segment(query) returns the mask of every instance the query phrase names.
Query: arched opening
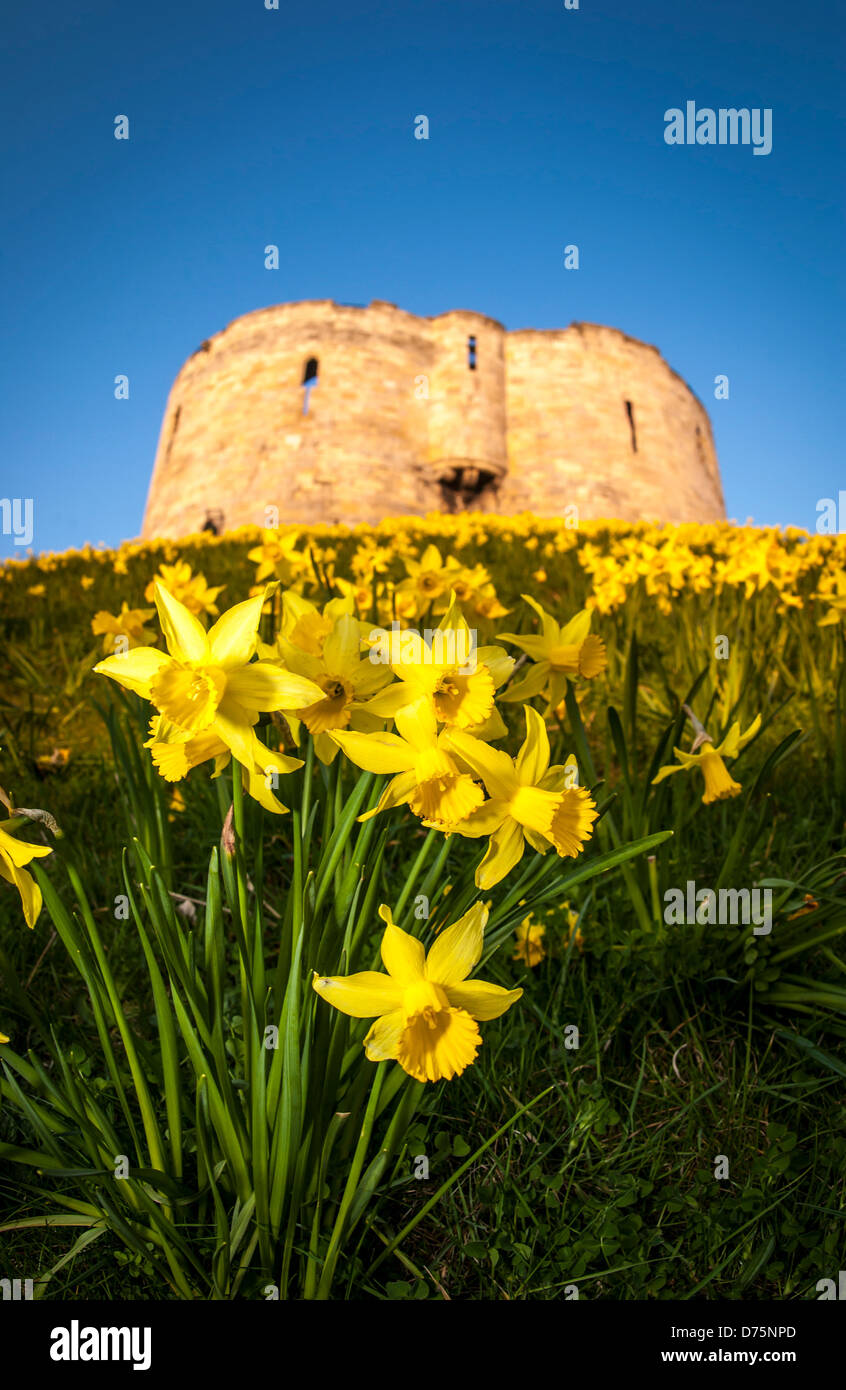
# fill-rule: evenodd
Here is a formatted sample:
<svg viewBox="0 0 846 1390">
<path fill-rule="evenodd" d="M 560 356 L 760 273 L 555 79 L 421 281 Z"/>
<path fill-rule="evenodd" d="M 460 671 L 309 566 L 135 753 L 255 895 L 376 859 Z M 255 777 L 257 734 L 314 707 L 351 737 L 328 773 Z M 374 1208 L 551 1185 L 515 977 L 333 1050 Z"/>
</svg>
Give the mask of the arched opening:
<svg viewBox="0 0 846 1390">
<path fill-rule="evenodd" d="M 224 516 L 222 510 L 217 509 L 215 510 L 207 510 L 205 521 L 201 529 L 204 532 L 210 533 L 217 536 L 222 534 L 224 526 Z"/>
<path fill-rule="evenodd" d="M 494 472 L 472 466 L 454 467 L 441 474 L 439 481 L 441 496 L 446 510 L 451 513 L 472 510 L 490 510 L 496 502 L 499 480 Z"/>
<path fill-rule="evenodd" d="M 632 401 L 626 400 L 624 401 L 630 429 L 631 447 L 633 452 L 637 452 L 637 440 Z"/>
<path fill-rule="evenodd" d="M 308 413 L 310 396 L 311 392 L 318 383 L 318 359 L 315 357 L 311 357 L 305 362 L 302 384 L 304 390 L 303 411 L 304 415 Z"/>
<path fill-rule="evenodd" d="M 468 366 L 469 370 L 476 370 L 477 364 L 477 345 L 475 336 L 468 336 Z"/>
</svg>

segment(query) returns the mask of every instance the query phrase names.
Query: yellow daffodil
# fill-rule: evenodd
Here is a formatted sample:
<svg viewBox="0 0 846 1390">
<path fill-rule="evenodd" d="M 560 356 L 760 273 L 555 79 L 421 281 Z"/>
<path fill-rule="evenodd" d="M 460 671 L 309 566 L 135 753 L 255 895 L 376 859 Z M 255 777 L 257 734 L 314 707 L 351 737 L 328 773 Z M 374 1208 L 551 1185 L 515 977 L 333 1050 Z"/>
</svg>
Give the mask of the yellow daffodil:
<svg viewBox="0 0 846 1390">
<path fill-rule="evenodd" d="M 369 583 L 374 574 L 385 574 L 394 556 L 394 547 L 389 545 L 380 545 L 373 535 L 362 538 L 358 545 L 350 563 L 350 568 L 356 579 Z"/>
<path fill-rule="evenodd" d="M 171 565 L 163 563 L 160 567 L 158 575 L 151 580 L 145 591 L 145 598 L 151 602 L 156 599 L 157 585 L 162 584 L 170 594 L 196 616 L 207 614 L 215 616 L 220 612 L 215 601 L 225 586 L 209 587 L 203 574 L 193 575 L 189 563 L 185 561 L 178 561 Z"/>
<path fill-rule="evenodd" d="M 48 856 L 52 851 L 50 847 L 35 846 L 24 841 L 19 841 L 9 832 L 0 827 L 0 876 L 15 887 L 19 893 L 26 923 L 31 930 L 34 926 L 42 907 L 42 897 L 41 892 L 31 875 L 26 872 L 25 866 L 34 859 Z"/>
<path fill-rule="evenodd" d="M 547 699 L 549 708 L 555 708 L 564 699 L 568 679 L 597 677 L 606 667 L 605 646 L 599 637 L 590 633 L 591 614 L 584 609 L 562 627 L 531 597 L 523 595 L 524 600 L 535 610 L 541 620 L 542 632 L 534 635 L 499 634 L 501 640 L 517 645 L 533 659 L 534 663 L 523 678 L 500 697 L 507 701 L 527 700 L 543 693 Z"/>
<path fill-rule="evenodd" d="M 40 772 L 48 773 L 56 771 L 67 766 L 70 759 L 70 747 L 54 747 L 51 753 L 38 755 L 35 760 L 37 766 Z"/>
<path fill-rule="evenodd" d="M 354 605 L 352 598 L 345 597 L 330 599 L 322 609 L 293 590 L 286 590 L 282 599 L 282 612 L 279 635 L 294 646 L 314 656 L 321 656 L 326 638 L 332 633 L 339 618 L 344 615 L 353 615 Z M 273 660 L 279 654 L 260 646 L 260 654 Z"/>
<path fill-rule="evenodd" d="M 438 722 L 476 732 L 484 727 L 485 737 L 501 736 L 507 731 L 493 708 L 495 691 L 510 676 L 515 661 L 499 646 L 485 646 L 474 649 L 474 637 L 458 606 L 454 602 L 428 640 L 415 631 L 386 634 L 392 648 L 390 669 L 398 679 L 366 704 L 367 711 L 384 719 L 393 718 L 399 710 L 421 698 L 429 702 Z M 497 720 L 496 734 L 486 727 L 493 715 Z"/>
<path fill-rule="evenodd" d="M 387 974 L 370 970 L 344 977 L 313 977 L 313 989 L 325 1000 L 343 1013 L 356 1018 L 377 1018 L 363 1042 L 368 1059 L 375 1062 L 396 1060 L 409 1075 L 422 1082 L 453 1078 L 474 1062 L 482 1040 L 477 1023 L 499 1017 L 519 999 L 523 991 L 467 978 L 481 957 L 488 909 L 479 902 L 457 922 L 443 931 L 426 956 L 423 944 L 393 923 L 389 907 L 382 905 L 379 915 L 386 924 L 380 951 Z"/>
<path fill-rule="evenodd" d="M 579 913 L 570 907 L 569 902 L 565 901 L 562 905 L 566 921 L 566 926 L 563 937 L 563 945 L 566 950 L 572 941 L 576 948 L 581 952 L 583 948 L 584 936 L 578 924 L 579 920 Z"/>
<path fill-rule="evenodd" d="M 407 576 L 396 588 L 397 599 L 404 595 L 409 601 L 411 611 L 404 614 L 412 619 L 423 615 L 431 609 L 433 603 L 452 588 L 451 572 L 445 564 L 440 552 L 434 544 L 429 544 L 419 560 L 409 557 L 404 560 Z"/>
<path fill-rule="evenodd" d="M 503 879 L 523 856 L 526 841 L 541 854 L 553 847 L 560 856 L 576 857 L 591 834 L 598 813 L 588 790 L 572 784 L 576 760 L 560 766 L 549 767 L 550 750 L 548 736 L 542 716 L 530 706 L 525 706 L 526 736 L 516 760 L 459 730 L 447 731 L 446 744 L 484 783 L 491 799 L 454 827 L 459 834 L 470 837 L 490 836 L 489 847 L 476 873 L 476 885 L 485 891 Z"/>
<path fill-rule="evenodd" d="M 362 579 L 356 582 L 351 582 L 340 576 L 335 576 L 333 580 L 334 585 L 344 598 L 352 598 L 356 611 L 364 615 L 370 612 L 373 604 L 373 588 L 371 579 Z M 384 584 L 379 583 L 377 587 L 377 600 L 384 591 Z"/>
<path fill-rule="evenodd" d="M 387 668 L 371 662 L 367 653 L 362 656 L 359 621 L 343 611 L 330 625 L 329 633 L 323 637 L 317 655 L 280 636 L 274 648 L 261 647 L 262 654 L 275 661 L 281 669 L 305 677 L 322 691 L 322 698 L 285 715 L 297 742 L 299 721 L 305 724 L 314 737 L 315 751 L 323 763 L 330 764 L 338 753 L 338 745 L 327 736 L 334 731 L 349 728 L 364 733 L 373 732 L 381 726 L 382 720 L 367 713 L 361 705 L 391 678 Z"/>
<path fill-rule="evenodd" d="M 482 564 L 477 564 L 471 568 L 462 564 L 451 556 L 447 558 L 445 569 L 448 571 L 450 587 L 459 603 L 477 620 L 489 620 L 506 615 L 510 610 L 505 608 L 498 599 L 489 571 Z M 436 600 L 435 609 L 436 613 L 443 606 L 442 602 Z"/>
<path fill-rule="evenodd" d="M 674 747 L 673 752 L 678 760 L 677 764 L 664 766 L 653 779 L 652 785 L 656 785 L 675 773 L 699 767 L 705 782 L 705 789 L 702 799 L 704 804 L 737 796 L 742 790 L 742 785 L 733 780 L 724 762 L 724 758 L 735 758 L 743 747 L 756 736 L 761 724 L 761 715 L 758 714 L 752 724 L 741 735 L 739 722 L 734 723 L 723 741 L 717 746 L 706 736 L 700 726 L 692 751 L 688 752 Z"/>
<path fill-rule="evenodd" d="M 824 578 L 817 592 L 814 597 L 825 604 L 829 605 L 828 610 L 818 621 L 819 626 L 835 625 L 841 622 L 846 623 L 846 568 L 840 568 Z"/>
<path fill-rule="evenodd" d="M 311 564 L 308 554 L 297 550 L 297 543 L 300 533 L 297 529 L 284 534 L 268 529 L 263 532 L 261 545 L 248 552 L 247 558 L 257 564 L 256 583 L 260 583 L 271 575 L 287 586 L 294 583 Z"/>
<path fill-rule="evenodd" d="M 107 656 L 116 652 L 130 650 L 140 646 L 150 645 L 155 639 L 153 633 L 144 626 L 154 615 L 155 609 L 131 609 L 124 600 L 120 614 L 114 615 L 104 610 L 99 611 L 91 620 L 91 628 L 94 635 L 103 635 L 103 653 Z"/>
<path fill-rule="evenodd" d="M 447 733 L 438 734 L 434 713 L 428 701 L 421 699 L 397 712 L 395 719 L 397 733 L 383 732 L 365 733 L 332 731 L 331 736 L 355 765 L 371 772 L 394 774 L 374 810 L 365 814 L 363 820 L 385 809 L 405 804 L 428 825 L 449 832 L 483 803 L 482 790 L 467 772 L 460 770 L 446 743 Z"/>
<path fill-rule="evenodd" d="M 149 742 L 156 767 L 168 781 L 180 780 L 193 766 L 215 756 L 219 773 L 232 754 L 245 770 L 250 794 L 272 811 L 284 810 L 265 783 L 270 772 L 289 772 L 303 763 L 273 753 L 261 743 L 254 731 L 260 712 L 297 708 L 323 697 L 323 691 L 311 681 L 264 661 L 250 662 L 257 645 L 257 631 L 264 600 L 261 594 L 229 609 L 207 633 L 198 619 L 157 581 L 155 599 L 168 651 L 144 646 L 104 659 L 94 669 L 150 701 L 160 713 Z"/>
<path fill-rule="evenodd" d="M 546 949 L 544 944 L 545 928 L 543 924 L 534 923 L 530 915 L 515 929 L 515 948 L 512 959 L 524 962 L 528 967 L 533 968 L 542 962 L 546 955 Z"/>
</svg>

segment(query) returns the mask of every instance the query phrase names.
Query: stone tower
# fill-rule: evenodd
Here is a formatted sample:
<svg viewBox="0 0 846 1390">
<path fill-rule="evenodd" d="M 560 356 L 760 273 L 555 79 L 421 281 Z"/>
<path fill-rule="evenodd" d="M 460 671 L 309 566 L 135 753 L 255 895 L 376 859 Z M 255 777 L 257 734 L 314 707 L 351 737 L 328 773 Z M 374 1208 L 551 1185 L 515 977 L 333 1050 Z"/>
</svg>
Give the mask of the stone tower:
<svg viewBox="0 0 846 1390">
<path fill-rule="evenodd" d="M 611 328 L 577 323 L 566 329 L 507 331 L 493 319 L 464 310 L 423 319 L 380 300 L 364 308 L 322 300 L 279 305 L 247 314 L 201 345 L 178 374 L 167 404 L 144 520 L 143 535 L 177 537 L 203 528 L 275 523 L 372 522 L 394 515 L 465 510 L 556 516 L 575 505 L 579 516 L 707 522 L 724 518 L 725 508 L 709 419 L 703 406 L 656 349 Z"/>
</svg>

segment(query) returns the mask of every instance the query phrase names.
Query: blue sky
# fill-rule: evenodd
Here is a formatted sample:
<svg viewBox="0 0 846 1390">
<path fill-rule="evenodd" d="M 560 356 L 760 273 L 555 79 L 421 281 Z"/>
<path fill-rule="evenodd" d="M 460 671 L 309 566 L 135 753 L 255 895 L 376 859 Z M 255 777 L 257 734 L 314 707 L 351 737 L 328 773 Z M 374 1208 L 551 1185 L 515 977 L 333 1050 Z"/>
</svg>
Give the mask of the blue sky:
<svg viewBox="0 0 846 1390">
<path fill-rule="evenodd" d="M 815 525 L 817 500 L 846 488 L 843 331 L 844 17 L 835 0 L 680 3 L 676 0 L 581 0 L 577 11 L 556 0 L 409 0 L 294 4 L 269 12 L 261 0 L 184 0 L 43 2 L 6 11 L 0 75 L 3 276 L 5 308 L 0 496 L 34 498 L 37 551 L 137 536 L 167 393 L 185 357 L 244 311 L 291 299 L 390 300 L 420 315 L 472 307 L 514 327 L 563 327 L 575 319 L 610 324 L 656 345 L 706 404 L 714 426 L 729 515 L 766 524 Z M 697 105 L 772 108 L 773 153 L 755 157 L 750 146 L 667 146 L 663 112 L 689 100 Z M 130 141 L 114 140 L 114 117 L 129 115 Z M 564 269 L 564 246 L 580 246 L 580 270 Z M 263 268 L 267 243 L 280 246 L 280 270 Z M 130 399 L 114 400 L 114 377 L 129 375 Z M 417 114 L 430 118 L 429 141 L 412 136 Z M 717 374 L 730 378 L 729 400 L 713 399 Z M 22 553 L 0 534 L 0 554 Z"/>
</svg>

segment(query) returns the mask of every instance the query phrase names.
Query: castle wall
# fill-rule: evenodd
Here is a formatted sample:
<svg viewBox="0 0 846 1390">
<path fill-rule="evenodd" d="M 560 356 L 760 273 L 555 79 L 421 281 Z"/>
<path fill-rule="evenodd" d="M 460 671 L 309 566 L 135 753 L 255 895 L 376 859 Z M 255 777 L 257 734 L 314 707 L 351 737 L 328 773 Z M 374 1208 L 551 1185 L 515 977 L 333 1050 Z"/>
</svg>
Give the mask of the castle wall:
<svg viewBox="0 0 846 1390">
<path fill-rule="evenodd" d="M 429 334 L 433 349 L 428 416 L 428 463 L 439 477 L 451 469 L 473 467 L 501 478 L 507 466 L 506 424 L 505 331 L 500 324 L 480 314 L 458 311 L 439 316 L 429 321 Z M 469 339 L 475 339 L 475 369 L 469 368 Z"/>
<path fill-rule="evenodd" d="M 563 331 L 505 331 L 499 323 L 473 312 L 456 311 L 425 320 L 379 300 L 364 308 L 325 300 L 275 306 L 242 316 L 204 344 L 181 368 L 167 402 L 142 534 L 175 537 L 200 529 L 209 513 L 222 512 L 225 527 L 265 523 L 273 506 L 281 522 L 375 521 L 393 515 L 475 507 L 507 513 L 526 509 L 548 517 L 575 503 L 581 516 L 707 521 L 726 515 L 707 412 L 655 349 L 610 328 L 578 323 Z M 313 357 L 319 372 L 304 414 L 303 370 Z M 468 365 L 468 338 L 476 338 L 476 370 Z M 631 403 L 637 450 L 625 402 Z"/>
<path fill-rule="evenodd" d="M 222 510 L 226 526 L 264 523 L 266 507 L 276 506 L 281 521 L 361 521 L 373 519 L 374 505 L 382 517 L 417 512 L 437 505 L 434 494 L 428 499 L 422 479 L 427 435 L 427 402 L 415 394 L 414 382 L 430 373 L 432 352 L 425 321 L 378 302 L 363 310 L 320 300 L 258 311 L 235 321 L 190 358 L 176 379 L 167 406 L 144 524 L 144 535 L 177 535 L 201 528 L 208 511 Z M 312 356 L 318 360 L 318 377 L 304 414 L 303 371 Z"/>
<path fill-rule="evenodd" d="M 563 331 L 519 331 L 506 335 L 508 443 L 508 474 L 500 499 L 503 511 L 529 509 L 543 516 L 561 515 L 565 506 L 576 505 L 579 517 L 710 521 L 726 516 L 708 415 L 681 378 L 664 361 L 657 350 L 614 329 L 587 324 L 575 324 Z"/>
</svg>

